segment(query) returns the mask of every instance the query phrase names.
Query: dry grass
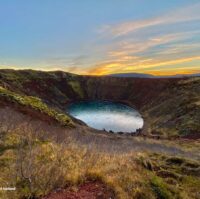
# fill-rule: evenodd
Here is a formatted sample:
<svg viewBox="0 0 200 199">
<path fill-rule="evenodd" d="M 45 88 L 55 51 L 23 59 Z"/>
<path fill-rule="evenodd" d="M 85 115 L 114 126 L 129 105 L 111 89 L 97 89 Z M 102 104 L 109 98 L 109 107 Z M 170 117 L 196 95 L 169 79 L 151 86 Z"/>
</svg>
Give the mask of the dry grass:
<svg viewBox="0 0 200 199">
<path fill-rule="evenodd" d="M 70 186 L 77 186 L 87 180 L 99 180 L 103 182 L 115 192 L 116 198 L 123 199 L 138 198 L 149 199 L 162 198 L 166 199 L 179 198 L 187 199 L 191 198 L 198 199 L 200 180 L 197 174 L 200 163 L 187 160 L 177 157 L 172 157 L 156 154 L 149 154 L 142 152 L 118 153 L 112 153 L 100 152 L 94 148 L 89 149 L 85 147 L 78 145 L 74 140 L 69 138 L 59 144 L 54 140 L 46 137 L 45 132 L 36 131 L 23 123 L 23 127 L 13 128 L 7 128 L 7 132 L 1 135 L 0 178 L 0 184 L 4 186 L 16 186 L 17 190 L 14 192 L 0 192 L 1 199 L 20 198 L 24 197 L 26 198 L 37 197 L 45 195 L 55 189 Z M 173 183 L 178 184 L 177 188 Z"/>
<path fill-rule="evenodd" d="M 149 177 L 142 167 L 136 164 L 135 158 L 137 154 L 118 155 L 111 155 L 103 153 L 99 153 L 95 150 L 91 151 L 87 150 L 83 147 L 78 146 L 71 141 L 67 143 L 58 144 L 52 141 L 41 140 L 39 136 L 29 131 L 29 132 L 19 129 L 14 132 L 10 133 L 8 137 L 4 137 L 4 143 L 7 148 L 1 156 L 1 178 L 0 183 L 5 182 L 11 186 L 17 186 L 17 192 L 12 193 L 12 197 L 18 198 L 44 195 L 51 191 L 64 186 L 75 186 L 83 182 L 88 179 L 93 180 L 100 180 L 106 184 L 114 190 L 117 198 L 122 198 L 124 199 L 132 197 L 138 198 L 145 195 L 148 191 L 154 199 L 150 186 L 146 186 L 146 181 Z M 10 198 L 11 196 L 9 192 L 1 192 L 1 198 Z"/>
</svg>

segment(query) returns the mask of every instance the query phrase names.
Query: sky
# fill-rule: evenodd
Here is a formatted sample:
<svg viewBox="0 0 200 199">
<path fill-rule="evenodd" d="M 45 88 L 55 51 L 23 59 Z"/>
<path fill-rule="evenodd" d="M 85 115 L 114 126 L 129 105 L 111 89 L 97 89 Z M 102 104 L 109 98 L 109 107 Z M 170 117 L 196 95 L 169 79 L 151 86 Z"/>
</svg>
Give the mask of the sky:
<svg viewBox="0 0 200 199">
<path fill-rule="evenodd" d="M 51 70 L 61 70 L 77 74 L 96 75 L 103 75 L 115 73 L 145 73 L 157 75 L 170 75 L 192 73 L 200 73 L 200 0 L 168 0 L 164 1 L 158 0 L 66 0 L 35 0 L 31 1 L 23 0 L 0 0 L 0 69 L 8 68 L 19 69 L 29 69 L 50 71 Z"/>
</svg>

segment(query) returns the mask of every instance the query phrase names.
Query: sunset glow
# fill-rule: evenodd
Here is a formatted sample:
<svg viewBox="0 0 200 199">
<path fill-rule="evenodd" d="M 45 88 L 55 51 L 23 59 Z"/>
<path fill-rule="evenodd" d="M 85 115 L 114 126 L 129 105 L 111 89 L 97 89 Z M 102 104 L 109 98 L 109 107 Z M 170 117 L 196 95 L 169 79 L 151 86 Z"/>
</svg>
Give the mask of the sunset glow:
<svg viewBox="0 0 200 199">
<path fill-rule="evenodd" d="M 47 71 L 56 70 L 61 70 L 73 73 L 87 75 L 105 75 L 115 73 L 143 73 L 159 75 L 191 74 L 200 72 L 200 2 L 196 0 L 172 0 L 164 2 L 155 0 L 151 1 L 147 0 L 137 1 L 138 0 L 118 1 L 94 1 L 90 0 L 82 1 L 52 1 L 46 0 L 42 2 L 38 0 L 30 2 L 22 0 L 20 4 L 16 1 L 2 1 L 0 8 L 1 29 L 0 34 L 0 69 L 6 68 L 43 70 Z"/>
</svg>

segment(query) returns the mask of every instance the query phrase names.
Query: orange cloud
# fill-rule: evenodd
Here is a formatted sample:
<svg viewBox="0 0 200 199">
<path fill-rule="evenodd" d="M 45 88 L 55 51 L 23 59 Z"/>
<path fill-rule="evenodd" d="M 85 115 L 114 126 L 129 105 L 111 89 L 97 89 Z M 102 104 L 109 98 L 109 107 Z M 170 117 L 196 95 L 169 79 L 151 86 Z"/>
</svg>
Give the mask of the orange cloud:
<svg viewBox="0 0 200 199">
<path fill-rule="evenodd" d="M 101 75 L 110 74 L 113 70 L 115 68 L 119 68 L 121 64 L 120 63 L 116 63 L 114 62 L 112 63 L 104 63 L 97 65 L 96 66 L 91 68 L 92 69 L 89 69 L 87 73 L 90 75 Z"/>
<path fill-rule="evenodd" d="M 195 61 L 196 60 L 200 60 L 200 56 L 193 56 L 195 57 L 190 57 L 173 60 L 167 61 L 157 61 L 150 59 L 138 59 L 136 63 L 124 62 L 106 62 L 102 63 L 90 68 L 87 72 L 87 74 L 92 75 L 104 75 L 112 73 L 129 72 L 138 72 L 147 71 L 148 68 L 148 73 L 158 73 L 160 74 L 169 72 L 169 73 L 173 72 L 173 74 L 176 73 L 180 72 L 181 70 L 187 72 L 192 71 L 192 69 L 196 71 L 200 67 L 182 67 L 176 68 L 177 63 L 178 64 Z M 174 64 L 174 68 L 172 69 L 167 68 L 163 68 L 163 66 L 169 66 Z M 161 68 L 159 69 L 153 69 L 159 67 Z"/>
<path fill-rule="evenodd" d="M 142 64 L 130 66 L 126 67 L 127 70 L 131 70 L 135 68 L 136 67 L 140 69 L 155 67 L 160 66 L 174 65 L 182 63 L 189 62 L 196 60 L 200 60 L 200 56 L 196 56 L 192 57 L 184 58 L 174 60 L 166 61 L 159 61 L 152 63 L 143 64 L 142 62 Z"/>
<path fill-rule="evenodd" d="M 194 69 L 195 70 L 191 69 L 186 69 L 182 68 L 184 69 L 181 68 L 180 70 L 175 69 L 177 70 L 160 71 L 159 70 L 155 71 L 150 71 L 149 74 L 161 76 L 171 75 L 182 74 L 192 74 L 199 73 L 200 71 L 200 70 Z"/>
</svg>

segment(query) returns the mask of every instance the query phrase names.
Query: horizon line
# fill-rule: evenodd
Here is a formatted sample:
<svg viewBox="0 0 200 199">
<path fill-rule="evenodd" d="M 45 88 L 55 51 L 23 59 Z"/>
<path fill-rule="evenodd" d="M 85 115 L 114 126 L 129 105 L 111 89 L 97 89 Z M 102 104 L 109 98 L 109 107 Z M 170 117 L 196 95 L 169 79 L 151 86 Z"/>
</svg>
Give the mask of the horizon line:
<svg viewBox="0 0 200 199">
<path fill-rule="evenodd" d="M 149 75 L 157 77 L 174 76 L 183 75 L 181 76 L 195 75 L 200 73 L 200 70 L 195 72 L 189 73 L 190 72 L 186 73 L 178 73 L 161 74 L 145 73 L 133 72 L 135 71 L 131 72 L 127 72 L 129 73 L 123 72 L 111 73 L 102 75 L 100 74 L 101 75 L 95 74 L 84 74 L 72 72 L 64 70 L 54 69 L 50 70 L 40 69 L 22 68 L 24 69 L 16 68 L 0 68 L 0 72 L 2 70 L 6 70 L 23 71 L 32 71 L 49 72 L 63 72 L 77 75 L 84 76 L 104 76 L 125 74 L 138 74 Z"/>
</svg>

